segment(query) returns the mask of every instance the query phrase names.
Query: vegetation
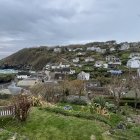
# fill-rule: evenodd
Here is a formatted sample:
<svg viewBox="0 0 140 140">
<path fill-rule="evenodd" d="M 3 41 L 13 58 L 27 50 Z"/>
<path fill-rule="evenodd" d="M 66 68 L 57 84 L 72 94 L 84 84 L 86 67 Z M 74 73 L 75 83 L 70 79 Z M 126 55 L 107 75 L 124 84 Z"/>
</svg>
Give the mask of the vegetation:
<svg viewBox="0 0 140 140">
<path fill-rule="evenodd" d="M 26 48 L 21 50 L 16 53 L 15 53 L 12 55 L 2 60 L 1 59 L 0 65 L 4 67 L 6 65 L 12 66 L 11 65 L 18 68 L 24 68 L 29 67 L 37 70 L 41 70 L 46 64 L 46 63 L 50 62 L 54 62 L 57 61 L 56 56 L 57 55 L 52 52 L 51 54 L 47 47 L 41 47 L 37 48 Z"/>
<path fill-rule="evenodd" d="M 46 46 L 42 46 L 37 48 L 25 48 L 0 61 L 0 67 L 8 68 L 6 67 L 21 69 L 26 68 L 28 67 L 29 69 L 42 70 L 43 67 L 48 63 L 61 62 L 65 59 L 70 62 L 71 62 L 72 59 L 76 57 L 76 52 L 77 54 L 78 50 L 73 52 L 74 51 L 69 52 L 68 49 L 70 47 L 74 49 L 78 48 L 78 47 L 82 48 L 81 52 L 87 51 L 86 52 L 85 56 L 79 56 L 81 61 L 80 63 L 84 65 L 81 69 L 81 70 L 85 70 L 87 72 L 91 72 L 93 69 L 94 62 L 89 62 L 88 65 L 84 61 L 84 57 L 92 56 L 95 60 L 101 60 L 105 61 L 105 56 L 110 55 L 110 54 L 120 58 L 122 62 L 125 66 L 129 56 L 129 54 L 132 52 L 129 50 L 121 51 L 117 50 L 119 49 L 121 45 L 113 43 L 115 44 L 108 43 L 110 44 L 106 44 L 103 42 L 92 42 L 87 44 L 81 45 L 83 44 L 75 45 L 70 45 L 61 47 L 62 49 L 61 53 L 57 53 L 53 51 L 53 48 L 50 48 Z M 106 53 L 102 54 L 101 53 L 97 53 L 94 51 L 89 51 L 85 49 L 88 47 L 94 47 L 92 46 L 99 47 L 102 49 L 106 49 Z M 110 52 L 110 48 L 114 46 L 115 50 L 116 51 Z"/>
<path fill-rule="evenodd" d="M 56 140 L 54 139 L 61 140 L 66 140 L 64 139 L 73 140 L 89 140 L 91 136 L 91 135 L 95 135 L 97 139 L 98 140 L 102 140 L 102 133 L 108 129 L 108 126 L 104 125 L 105 124 L 98 121 L 81 119 L 69 116 L 71 117 L 66 116 L 66 117 L 62 115 L 49 112 L 42 110 L 37 109 L 39 108 L 32 108 L 32 111 L 29 117 L 26 122 L 27 123 L 18 123 L 10 118 L 5 118 L 4 117 L 3 122 L 1 118 L 0 121 L 1 126 L 9 131 L 13 132 L 17 132 L 19 134 L 27 136 L 29 139 L 46 140 Z"/>
<path fill-rule="evenodd" d="M 13 104 L 15 108 L 15 114 L 14 118 L 10 117 L 0 117 L 0 140 L 9 139 L 15 134 L 18 138 L 16 139 L 22 139 L 22 135 L 25 139 L 50 140 L 57 139 L 66 140 L 87 140 L 91 139 L 104 140 L 139 140 L 140 136 L 140 118 L 138 114 L 140 113 L 138 109 L 140 101 L 139 97 L 140 91 L 140 79 L 134 75 L 137 70 L 133 70 L 133 75 L 125 66 L 131 52 L 128 49 L 125 53 L 119 50 L 120 45 L 115 45 L 111 46 L 103 43 L 96 42 L 83 45 L 73 45 L 70 47 L 82 47 L 81 53 L 85 51 L 87 47 L 97 46 L 103 49 L 107 47 L 107 52 L 104 54 L 97 53 L 92 51 L 86 51 L 85 56 L 79 55 L 81 67 L 77 67 L 72 64 L 72 69 L 76 70 L 75 75 L 70 76 L 66 76 L 64 81 L 60 81 L 54 84 L 47 84 L 44 82 L 37 84 L 30 89 L 32 95 L 28 96 L 25 94 L 16 96 L 12 101 L 10 96 L 0 94 L 0 105 L 6 105 Z M 63 52 L 55 53 L 52 48 L 44 47 L 24 49 L 4 59 L 0 62 L 2 67 L 7 68 L 8 66 L 20 69 L 30 69 L 41 70 L 48 63 L 62 62 L 66 60 L 69 64 L 73 58 L 75 58 L 78 51 L 68 52 L 66 46 L 61 48 Z M 95 68 L 94 62 L 86 63 L 84 59 L 86 57 L 92 56 L 96 60 L 105 61 L 104 57 L 105 57 L 110 54 L 120 58 L 123 65 L 119 66 L 114 66 L 114 69 L 120 69 L 126 72 L 123 76 L 113 76 L 107 71 L 111 69 L 99 68 Z M 90 79 L 100 82 L 101 87 L 91 86 L 89 90 L 85 90 L 85 80 L 76 80 L 76 76 L 80 71 L 90 72 Z M 0 82 L 10 82 L 14 77 L 14 75 L 0 75 Z M 124 97 L 129 90 L 133 90 L 133 98 Z M 109 47 L 117 47 L 115 51 L 111 52 Z M 127 105 L 134 104 L 134 109 L 133 109 Z M 102 90 L 106 92 L 103 96 Z M 112 41 L 108 44 L 116 42 Z M 92 100 L 89 100 L 90 95 Z M 98 91 L 96 94 L 96 87 Z M 85 95 L 90 94 L 89 96 Z"/>
<path fill-rule="evenodd" d="M 19 139 L 27 138 L 32 139 L 43 140 L 43 139 L 47 140 L 52 139 L 62 139 L 84 140 L 88 140 L 95 136 L 97 140 L 105 140 L 103 139 L 111 140 L 109 139 L 118 140 L 122 140 L 131 138 L 133 140 L 139 140 L 140 126 L 134 123 L 128 122 L 126 118 L 131 116 L 132 113 L 134 116 L 134 110 L 130 110 L 130 107 L 126 106 L 122 107 L 120 105 L 120 113 L 113 113 L 114 107 L 102 97 L 98 97 L 94 99 L 92 103 L 88 105 L 77 105 L 66 103 L 50 104 L 52 103 L 44 102 L 42 107 L 32 107 L 30 112 L 28 115 L 30 103 L 35 106 L 39 106 L 43 103 L 40 102 L 41 97 L 37 98 L 32 96 L 27 98 L 28 97 L 24 95 L 15 97 L 16 109 L 16 119 L 11 117 L 0 117 L 0 125 L 3 130 L 4 131 L 0 131 L 0 139 L 4 140 L 5 139 L 11 137 L 16 134 Z M 109 114 L 107 116 L 105 111 Z M 66 89 L 65 87 L 61 89 Z"/>
<path fill-rule="evenodd" d="M 15 75 L 11 74 L 0 74 L 0 83 L 6 83 L 10 82 L 14 79 Z"/>
<path fill-rule="evenodd" d="M 57 107 L 53 108 L 47 107 L 45 109 L 46 111 L 53 112 L 64 115 L 65 116 L 71 116 L 75 117 L 80 118 L 91 120 L 97 120 L 105 123 L 109 125 L 111 125 L 108 119 L 105 118 L 97 114 L 95 114 L 93 115 L 88 112 L 73 111 L 69 111 L 65 110 L 62 108 Z"/>
<path fill-rule="evenodd" d="M 14 119 L 8 117 L 0 118 L 1 129 L 2 128 L 7 131 L 3 135 L 0 130 L 0 139 L 3 140 L 5 136 L 6 138 L 10 136 L 16 132 L 19 136 L 23 136 L 30 139 L 45 140 L 55 139 L 62 140 L 68 139 L 69 140 L 88 140 L 92 138 L 90 137 L 96 137 L 97 140 L 129 140 L 131 137 L 131 140 L 139 140 L 140 132 L 140 126 L 132 123 L 124 122 L 124 117 L 121 115 L 112 113 L 110 119 L 108 118 L 95 113 L 96 114 L 91 114 L 89 111 L 88 106 L 82 106 L 72 105 L 72 110 L 65 110 L 64 107 L 70 104 L 60 104 L 60 103 L 57 105 L 53 105 L 42 108 L 34 107 L 26 121 L 27 122 L 18 122 Z M 120 129 L 116 128 L 122 126 L 126 129 Z"/>
<path fill-rule="evenodd" d="M 11 104 L 12 103 L 8 100 L 2 99 L 0 99 L 0 106 L 6 106 Z"/>
<path fill-rule="evenodd" d="M 14 98 L 13 102 L 14 100 L 15 113 L 15 117 L 20 121 L 26 121 L 27 118 L 29 113 L 29 110 L 31 106 L 31 101 L 29 100 L 27 95 L 18 95 Z"/>
</svg>

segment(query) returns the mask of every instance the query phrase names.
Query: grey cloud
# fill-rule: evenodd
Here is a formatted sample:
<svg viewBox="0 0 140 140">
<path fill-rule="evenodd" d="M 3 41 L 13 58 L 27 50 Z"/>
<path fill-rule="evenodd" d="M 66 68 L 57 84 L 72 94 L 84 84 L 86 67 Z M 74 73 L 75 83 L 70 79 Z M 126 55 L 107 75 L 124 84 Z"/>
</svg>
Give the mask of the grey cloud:
<svg viewBox="0 0 140 140">
<path fill-rule="evenodd" d="M 140 0 L 120 0 L 122 1 L 114 0 L 68 0 L 7 0 L 0 0 L 0 51 L 1 53 L 10 49 L 10 52 L 14 52 L 24 47 L 28 47 L 40 45 L 57 45 L 82 42 L 95 41 L 103 41 L 113 39 L 120 41 L 139 41 L 140 29 L 139 27 L 140 23 L 139 17 L 140 9 L 139 10 Z M 5 56 L 7 55 L 5 52 Z"/>
</svg>

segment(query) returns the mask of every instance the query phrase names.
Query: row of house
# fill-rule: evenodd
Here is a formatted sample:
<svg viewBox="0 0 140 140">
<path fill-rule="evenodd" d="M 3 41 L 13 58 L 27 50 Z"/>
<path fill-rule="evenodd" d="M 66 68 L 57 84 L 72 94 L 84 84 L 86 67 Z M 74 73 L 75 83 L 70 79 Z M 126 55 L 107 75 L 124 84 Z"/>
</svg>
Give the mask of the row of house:
<svg viewBox="0 0 140 140">
<path fill-rule="evenodd" d="M 120 58 L 117 57 L 113 55 L 110 55 L 106 56 L 106 61 L 108 62 L 112 61 L 110 62 L 120 62 Z"/>
<path fill-rule="evenodd" d="M 98 53 L 105 53 L 106 51 L 106 49 L 101 49 L 100 47 L 96 47 L 92 46 L 94 47 L 89 47 L 88 46 L 87 51 L 94 51 Z"/>
<path fill-rule="evenodd" d="M 100 53 L 105 53 L 107 49 L 100 48 L 100 46 L 98 46 L 94 45 L 96 46 L 87 47 L 86 49 L 81 47 L 75 48 L 67 48 L 68 51 L 73 51 L 78 53 L 75 53 L 75 58 L 72 59 L 70 63 L 74 66 L 80 68 L 84 66 L 85 64 L 90 62 L 90 66 L 91 66 L 93 62 L 93 67 L 99 68 L 103 68 L 107 69 L 107 72 L 112 74 L 115 75 L 119 75 L 123 73 L 124 72 L 120 69 L 118 69 L 122 64 L 121 59 L 118 57 L 114 55 L 109 55 L 104 58 L 104 60 L 102 59 L 96 60 L 99 58 L 94 59 L 92 56 L 88 56 L 87 58 L 86 51 L 94 51 Z M 75 74 L 75 71 L 70 68 L 72 67 L 68 64 L 64 64 L 60 63 L 58 64 L 51 64 L 46 65 L 46 70 L 53 70 L 56 75 L 65 74 Z M 136 52 L 135 53 L 131 53 L 129 57 L 127 58 L 129 59 L 124 67 L 133 68 L 139 69 L 140 67 L 140 53 Z M 77 75 L 77 79 L 85 80 L 89 80 L 90 78 L 90 73 L 86 73 L 82 71 Z M 130 43 L 125 42 L 120 44 L 117 46 L 120 51 L 129 50 L 131 46 Z M 116 46 L 112 46 L 117 44 L 113 44 L 113 45 L 109 47 L 110 51 L 114 51 L 116 50 Z M 55 49 L 55 52 L 60 52 L 60 50 L 61 48 L 57 49 L 59 48 Z M 84 62 L 83 60 L 84 57 Z M 81 62 L 79 61 L 82 60 Z M 82 55 L 82 59 L 81 57 Z M 124 62 L 123 63 L 124 65 Z"/>
<path fill-rule="evenodd" d="M 83 60 L 86 62 L 94 62 L 95 60 L 95 59 L 91 57 L 87 57 Z M 72 60 L 73 63 L 77 63 L 81 60 L 79 59 L 81 58 L 77 57 L 73 59 Z"/>
<path fill-rule="evenodd" d="M 53 69 L 52 70 L 56 69 L 65 68 L 69 68 L 71 66 L 68 64 L 63 64 L 61 61 L 60 63 L 52 64 L 47 64 L 45 67 L 46 71 L 47 70 Z"/>
<path fill-rule="evenodd" d="M 115 45 L 116 47 L 117 43 L 114 43 L 110 42 L 112 43 L 105 42 L 100 43 L 102 44 L 98 43 L 98 45 L 94 45 L 90 47 L 87 47 L 86 50 L 89 51 L 94 51 L 100 53 L 105 53 L 106 51 L 106 49 L 104 49 L 98 46 L 101 46 L 108 45 L 113 46 L 109 48 L 111 52 L 116 50 Z M 127 42 L 123 42 L 123 43 L 118 44 L 121 46 L 118 48 L 121 52 L 122 51 L 130 49 L 130 47 L 135 43 L 131 43 L 133 44 Z M 81 47 L 74 48 L 70 47 L 67 47 L 67 50 L 70 52 L 83 51 L 85 50 Z M 62 48 L 59 46 L 57 47 L 56 47 L 53 49 L 55 53 L 59 53 L 62 52 Z"/>
</svg>

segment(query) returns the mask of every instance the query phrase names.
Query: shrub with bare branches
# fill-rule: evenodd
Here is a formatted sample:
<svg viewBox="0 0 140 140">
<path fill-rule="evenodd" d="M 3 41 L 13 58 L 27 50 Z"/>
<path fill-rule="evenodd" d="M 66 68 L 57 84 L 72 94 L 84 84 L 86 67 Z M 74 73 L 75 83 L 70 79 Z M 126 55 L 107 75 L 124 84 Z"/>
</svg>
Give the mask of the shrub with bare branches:
<svg viewBox="0 0 140 140">
<path fill-rule="evenodd" d="M 14 97 L 14 101 L 15 113 L 15 117 L 20 121 L 26 121 L 26 120 L 28 116 L 31 105 L 31 102 L 27 95 L 21 95 L 23 94 L 19 95 L 18 95 Z"/>
<path fill-rule="evenodd" d="M 136 75 L 133 75 L 130 71 L 129 76 L 127 82 L 128 80 L 127 85 L 130 91 L 131 89 L 134 93 L 135 103 L 134 104 L 135 110 L 136 112 L 138 102 L 140 95 L 140 76 Z"/>
<path fill-rule="evenodd" d="M 112 77 L 112 81 L 110 85 L 108 87 L 110 94 L 113 96 L 118 110 L 120 109 L 120 104 L 121 98 L 123 94 L 126 90 L 127 89 L 126 84 L 126 79 L 122 79 L 122 77 Z"/>
</svg>

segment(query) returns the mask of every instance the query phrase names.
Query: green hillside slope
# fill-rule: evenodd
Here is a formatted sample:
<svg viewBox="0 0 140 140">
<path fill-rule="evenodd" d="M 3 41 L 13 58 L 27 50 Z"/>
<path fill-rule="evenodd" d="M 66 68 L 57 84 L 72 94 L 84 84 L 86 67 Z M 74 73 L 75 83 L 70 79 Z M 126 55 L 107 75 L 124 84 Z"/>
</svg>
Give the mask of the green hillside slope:
<svg viewBox="0 0 140 140">
<path fill-rule="evenodd" d="M 40 47 L 38 48 L 26 48 L 19 51 L 1 60 L 0 63 L 1 67 L 3 65 L 10 65 L 14 66 L 19 65 L 26 66 L 30 66 L 34 69 L 39 70 L 43 68 L 46 63 L 51 62 L 56 62 L 58 57 L 57 58 L 57 54 L 56 54 L 50 49 L 49 51 L 47 47 Z"/>
</svg>

